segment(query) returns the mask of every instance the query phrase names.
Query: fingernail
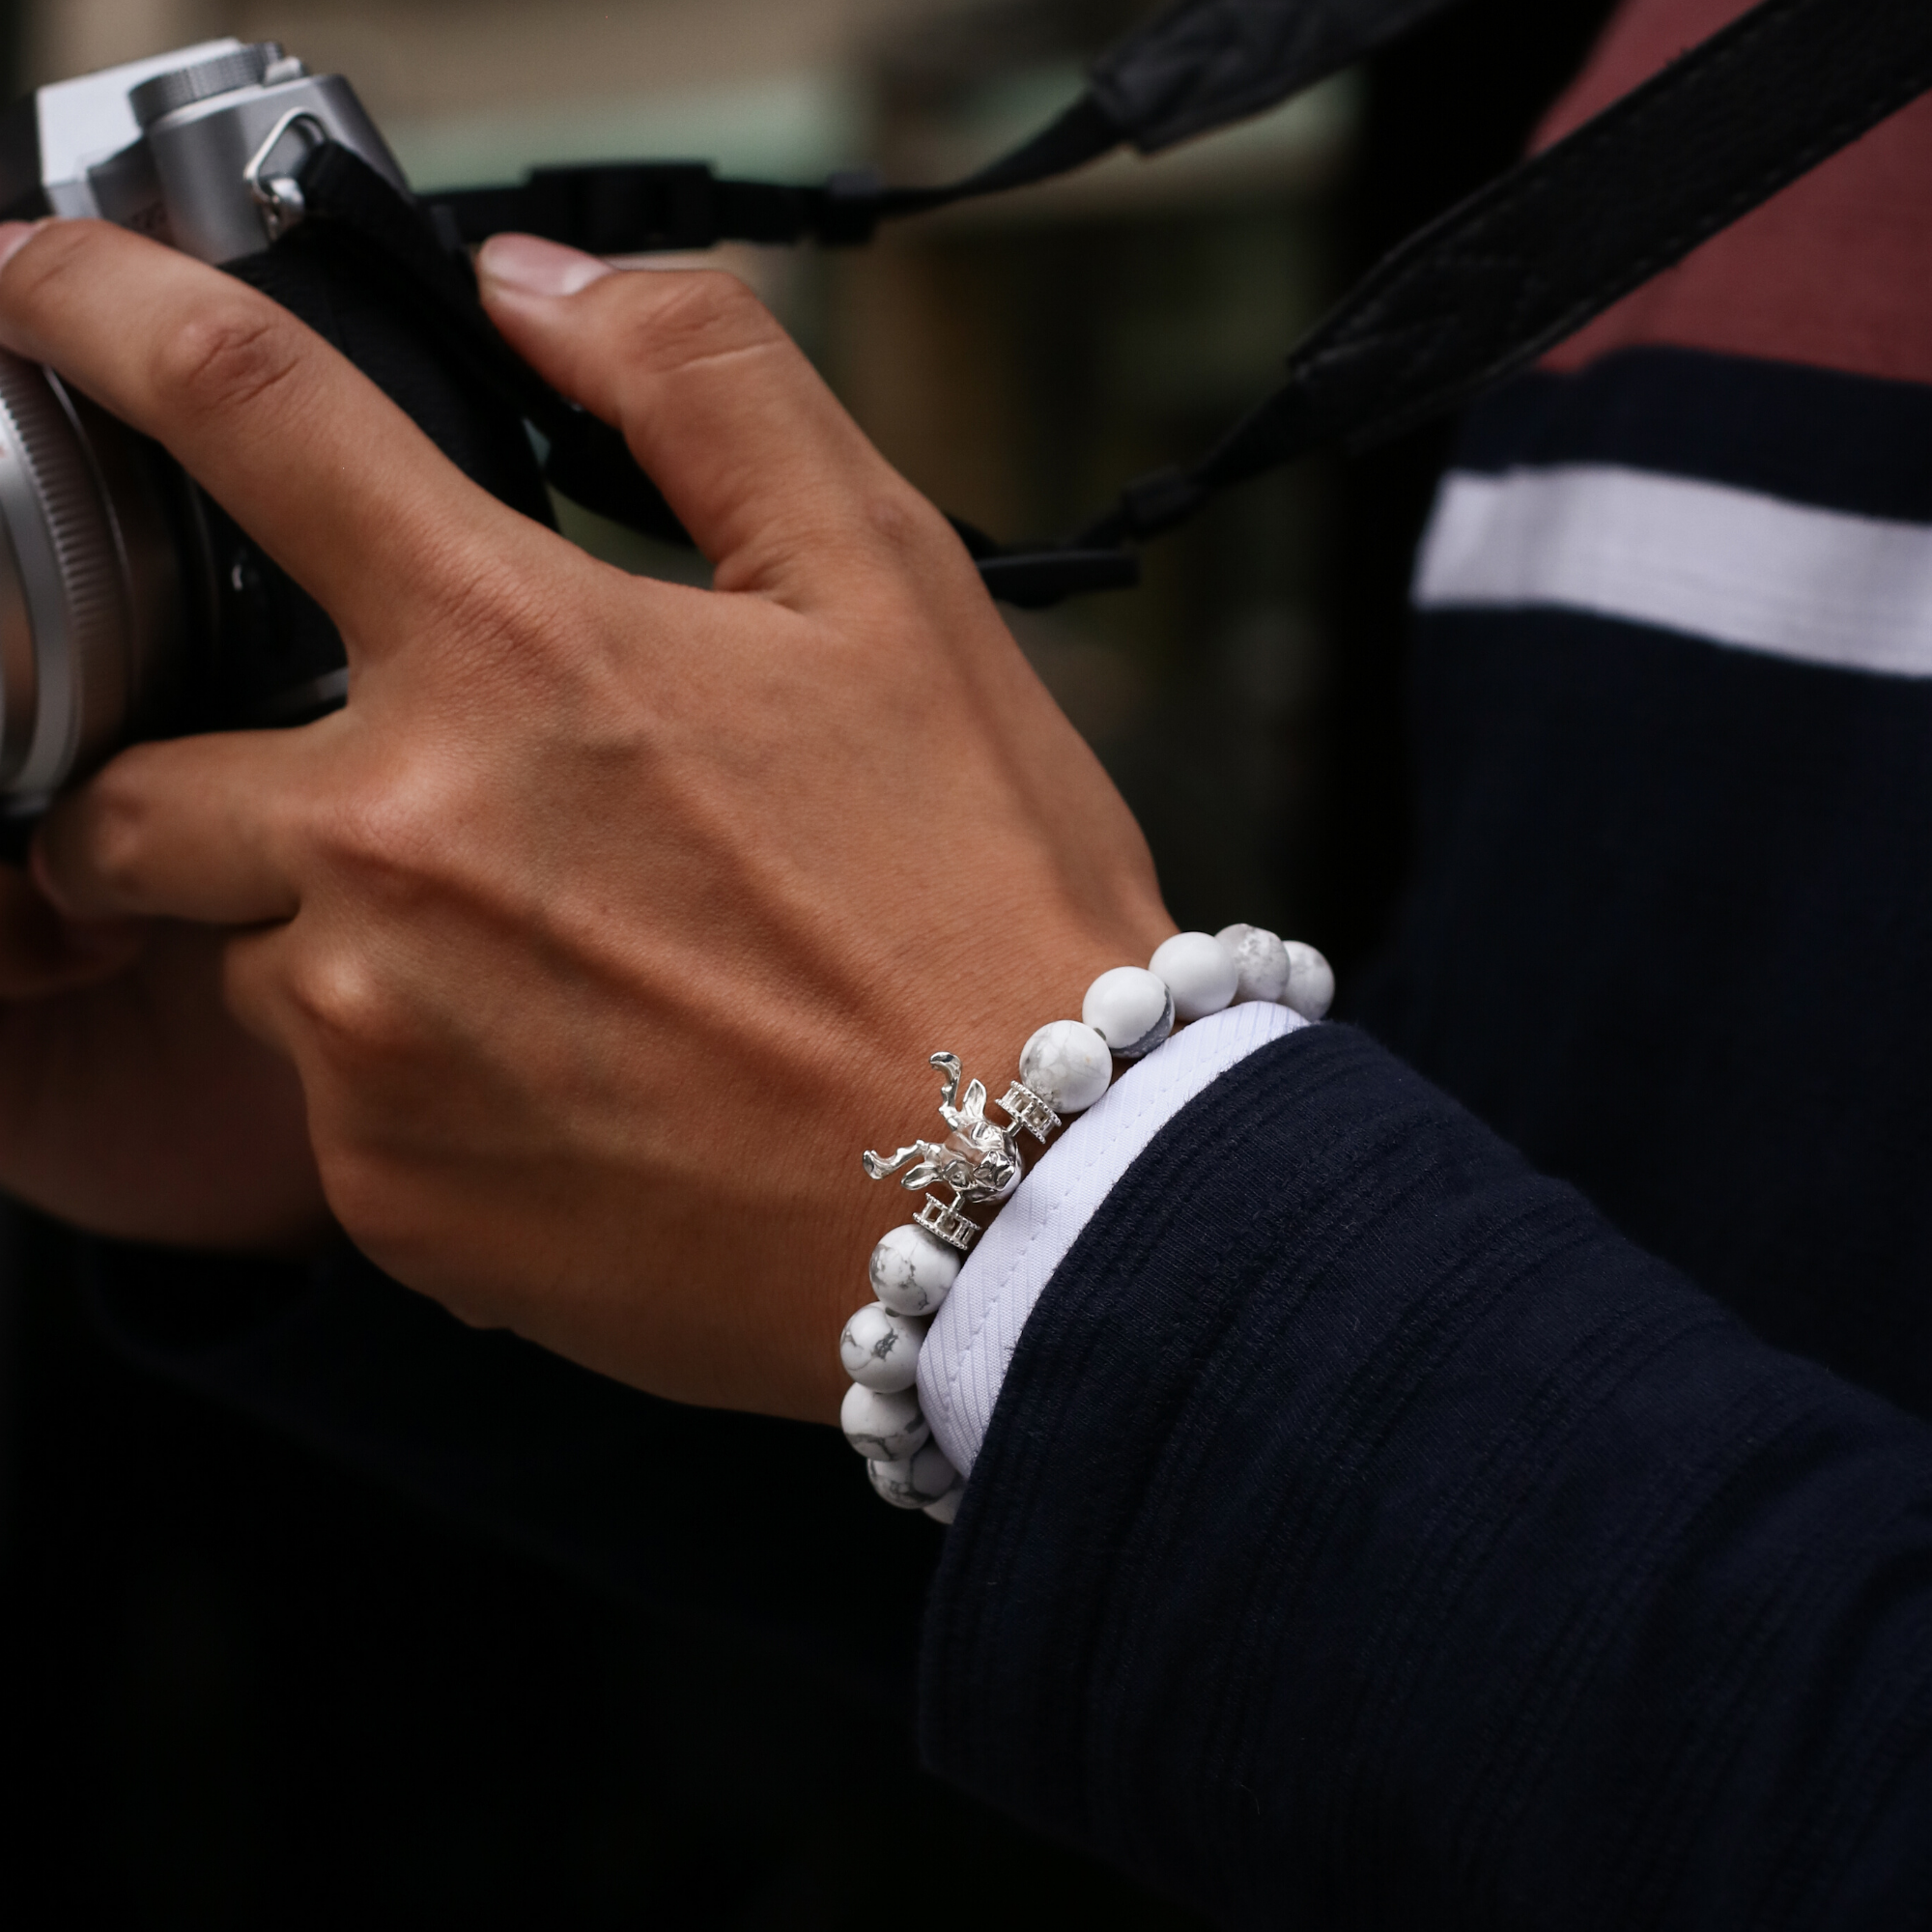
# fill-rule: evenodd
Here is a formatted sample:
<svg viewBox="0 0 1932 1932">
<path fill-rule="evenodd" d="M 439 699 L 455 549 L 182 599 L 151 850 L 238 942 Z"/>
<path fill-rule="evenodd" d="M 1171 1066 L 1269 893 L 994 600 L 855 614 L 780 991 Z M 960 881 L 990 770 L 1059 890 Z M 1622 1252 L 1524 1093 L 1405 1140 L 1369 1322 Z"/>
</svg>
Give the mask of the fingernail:
<svg viewBox="0 0 1932 1932">
<path fill-rule="evenodd" d="M 613 271 L 609 264 L 589 254 L 529 235 L 508 234 L 492 237 L 478 253 L 477 266 L 482 278 L 519 292 L 549 297 L 569 297 Z"/>
<path fill-rule="evenodd" d="M 39 223 L 20 221 L 0 222 L 0 269 L 4 269 L 6 264 L 38 231 Z"/>
</svg>

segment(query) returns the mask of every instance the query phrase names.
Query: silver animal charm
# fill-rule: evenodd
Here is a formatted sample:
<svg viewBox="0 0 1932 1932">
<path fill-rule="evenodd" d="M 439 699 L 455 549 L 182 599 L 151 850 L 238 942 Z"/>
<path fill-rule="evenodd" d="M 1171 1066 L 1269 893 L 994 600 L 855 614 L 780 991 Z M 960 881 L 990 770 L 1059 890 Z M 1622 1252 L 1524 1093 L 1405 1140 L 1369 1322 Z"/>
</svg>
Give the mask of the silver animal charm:
<svg viewBox="0 0 1932 1932">
<path fill-rule="evenodd" d="M 986 1117 L 987 1090 L 975 1078 L 960 1095 L 962 1065 L 958 1056 L 944 1052 L 931 1055 L 929 1064 L 944 1073 L 940 1113 L 952 1131 L 944 1145 L 919 1139 L 888 1158 L 868 1150 L 862 1156 L 866 1173 L 875 1180 L 899 1173 L 901 1186 L 913 1192 L 943 1184 L 953 1192 L 950 1205 L 929 1192 L 916 1218 L 917 1224 L 962 1252 L 969 1249 L 981 1230 L 962 1211 L 968 1207 L 1003 1199 L 1018 1184 L 1022 1170 L 1017 1142 L 1022 1130 L 1043 1143 L 1061 1122 L 1049 1105 L 1016 1080 L 999 1104 L 1011 1120 L 1004 1126 Z"/>
</svg>

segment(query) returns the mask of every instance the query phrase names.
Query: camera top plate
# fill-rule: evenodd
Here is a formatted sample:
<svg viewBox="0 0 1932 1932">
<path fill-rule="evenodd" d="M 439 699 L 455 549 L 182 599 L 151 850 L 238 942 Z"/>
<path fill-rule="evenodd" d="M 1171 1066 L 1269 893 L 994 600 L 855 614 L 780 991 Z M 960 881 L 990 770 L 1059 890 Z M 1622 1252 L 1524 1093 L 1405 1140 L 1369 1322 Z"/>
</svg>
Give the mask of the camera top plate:
<svg viewBox="0 0 1932 1932">
<path fill-rule="evenodd" d="M 141 139 L 141 130 L 128 98 L 131 88 L 156 76 L 196 63 L 241 52 L 244 43 L 233 37 L 224 37 L 45 86 L 23 103 L 34 115 L 37 152 L 31 181 L 5 184 L 4 203 L 10 206 L 22 192 L 38 186 L 45 201 L 44 213 L 99 218 L 103 213 L 88 178 L 89 170 Z"/>
</svg>

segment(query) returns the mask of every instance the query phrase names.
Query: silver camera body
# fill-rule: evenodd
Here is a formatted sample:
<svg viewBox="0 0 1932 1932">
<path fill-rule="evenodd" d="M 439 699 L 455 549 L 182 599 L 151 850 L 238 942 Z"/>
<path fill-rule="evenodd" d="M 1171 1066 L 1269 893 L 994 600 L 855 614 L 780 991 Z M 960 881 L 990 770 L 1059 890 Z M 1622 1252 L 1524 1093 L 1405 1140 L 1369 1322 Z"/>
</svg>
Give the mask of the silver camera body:
<svg viewBox="0 0 1932 1932">
<path fill-rule="evenodd" d="M 201 499 L 151 448 L 44 368 L 0 352 L 0 810 L 24 814 L 154 724 L 178 674 L 188 629 L 213 617 L 184 579 L 208 553 Z M 405 177 L 346 79 L 313 75 L 275 45 L 221 39 L 43 88 L 0 118 L 0 214 L 15 219 L 50 215 L 104 218 L 219 267 L 258 255 L 303 219 L 297 170 L 309 148 L 327 140 L 348 148 L 407 195 Z"/>
</svg>

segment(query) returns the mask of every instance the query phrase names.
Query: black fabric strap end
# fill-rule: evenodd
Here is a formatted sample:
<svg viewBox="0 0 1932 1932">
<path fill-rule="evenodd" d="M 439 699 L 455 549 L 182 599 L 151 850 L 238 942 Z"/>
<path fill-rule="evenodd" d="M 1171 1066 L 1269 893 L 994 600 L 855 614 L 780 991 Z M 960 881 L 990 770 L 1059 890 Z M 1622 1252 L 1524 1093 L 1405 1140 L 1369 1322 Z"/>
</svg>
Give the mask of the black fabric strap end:
<svg viewBox="0 0 1932 1932">
<path fill-rule="evenodd" d="M 1178 0 L 1098 54 L 1088 71 L 1091 93 L 1125 139 L 1148 156 L 1271 107 L 1392 41 L 1460 0 L 1350 0 L 1348 5 L 1310 4 L 1310 0 Z"/>
<path fill-rule="evenodd" d="M 810 239 L 828 245 L 855 245 L 870 240 L 883 213 L 895 213 L 893 198 L 870 169 L 835 175 L 823 188 L 721 178 L 704 163 L 666 161 L 536 169 L 522 185 L 457 190 L 438 198 L 438 209 L 465 242 L 474 243 L 504 231 L 524 231 L 602 256 L 702 250 L 726 241 L 789 246 Z"/>
<path fill-rule="evenodd" d="M 1137 479 L 1123 490 L 1114 506 L 1081 529 L 1074 541 L 1076 551 L 1111 552 L 1127 543 L 1145 540 L 1179 525 L 1198 510 L 1209 493 L 1193 472 L 1169 468 Z"/>
<path fill-rule="evenodd" d="M 1022 610 L 1046 609 L 1070 597 L 1136 587 L 1140 581 L 1139 556 L 1124 548 L 1076 549 L 992 556 L 980 559 L 977 567 L 989 593 L 999 601 Z"/>
<path fill-rule="evenodd" d="M 1098 159 L 1122 144 L 1124 134 L 1121 124 L 1102 99 L 1091 92 L 1084 94 L 1037 134 L 1016 150 L 974 173 L 947 193 L 951 199 L 962 199 L 1012 189 L 1057 178 Z"/>
</svg>

